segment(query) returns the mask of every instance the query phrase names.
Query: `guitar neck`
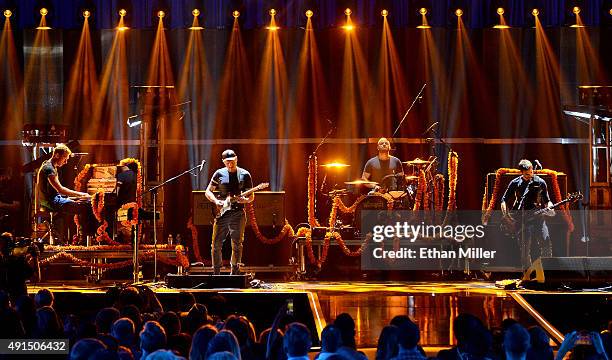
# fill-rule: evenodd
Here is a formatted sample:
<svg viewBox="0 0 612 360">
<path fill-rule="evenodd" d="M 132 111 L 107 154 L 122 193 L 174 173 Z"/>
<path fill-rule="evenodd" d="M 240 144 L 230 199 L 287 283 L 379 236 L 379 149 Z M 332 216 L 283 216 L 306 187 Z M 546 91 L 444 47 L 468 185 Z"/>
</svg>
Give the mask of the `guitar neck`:
<svg viewBox="0 0 612 360">
<path fill-rule="evenodd" d="M 543 213 L 549 209 L 555 209 L 560 206 L 570 201 L 569 199 L 565 199 L 557 203 L 553 204 L 553 206 L 549 208 L 541 209 L 535 212 L 535 215 L 538 215 Z"/>
</svg>

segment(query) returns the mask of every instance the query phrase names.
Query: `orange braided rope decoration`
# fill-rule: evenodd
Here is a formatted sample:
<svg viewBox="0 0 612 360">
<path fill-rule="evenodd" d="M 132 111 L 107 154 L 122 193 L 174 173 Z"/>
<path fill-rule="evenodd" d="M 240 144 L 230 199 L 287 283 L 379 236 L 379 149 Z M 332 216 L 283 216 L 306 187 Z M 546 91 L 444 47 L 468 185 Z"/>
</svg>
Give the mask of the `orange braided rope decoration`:
<svg viewBox="0 0 612 360">
<path fill-rule="evenodd" d="M 448 161 L 449 191 L 448 198 L 447 211 L 454 211 L 457 209 L 456 198 L 456 193 L 458 178 L 458 169 L 459 157 L 456 152 L 450 151 L 448 155 Z"/>
<path fill-rule="evenodd" d="M 191 216 L 188 221 L 187 226 L 191 233 L 192 241 L 192 246 L 194 254 L 195 259 L 199 262 L 203 262 L 203 259 L 200 252 L 198 235 L 198 231 L 196 226 L 194 225 L 193 220 L 193 216 Z"/>
<path fill-rule="evenodd" d="M 39 264 L 42 266 L 63 260 L 66 260 L 80 266 L 105 269 L 117 269 L 127 267 L 132 265 L 133 261 L 132 259 L 113 263 L 95 263 L 77 258 L 77 257 L 65 251 L 62 251 L 40 261 Z M 161 254 L 158 254 L 159 261 L 168 265 L 188 267 L 189 263 L 182 246 L 178 245 L 176 249 L 177 259 L 175 260 L 169 258 Z M 154 251 L 150 250 L 139 255 L 139 260 L 147 260 L 154 257 Z"/>
<path fill-rule="evenodd" d="M 249 223 L 259 241 L 263 243 L 268 245 L 275 244 L 286 238 L 291 238 L 295 236 L 294 230 L 289 223 L 285 219 L 285 224 L 279 234 L 275 237 L 271 239 L 268 238 L 262 234 L 259 228 L 256 220 L 255 209 L 252 203 L 246 203 L 245 208 L 246 212 Z"/>
<path fill-rule="evenodd" d="M 415 198 L 415 202 L 413 207 L 413 211 L 417 211 L 420 210 L 422 205 L 424 194 L 426 191 L 426 178 L 424 170 L 419 170 L 419 171 L 417 187 L 417 193 Z"/>
<path fill-rule="evenodd" d="M 99 191 L 95 193 L 91 200 L 92 211 L 96 219 L 101 225 L 97 228 L 96 233 L 96 241 L 99 243 L 106 243 L 112 245 L 116 245 L 120 244 L 111 239 L 106 230 L 108 226 L 108 222 L 102 217 L 102 212 L 104 209 L 104 191 Z"/>
<path fill-rule="evenodd" d="M 444 185 L 445 177 L 441 174 L 436 174 L 434 180 L 434 208 L 437 213 L 443 210 L 444 201 L 444 197 L 445 183 Z"/>
<path fill-rule="evenodd" d="M 86 164 L 82 170 L 78 174 L 74 181 L 74 188 L 76 191 L 83 192 L 85 185 L 91 176 L 90 171 L 92 169 L 92 165 Z M 77 215 L 74 215 L 73 220 L 76 226 L 77 230 L 77 235 L 81 227 Z"/>
<path fill-rule="evenodd" d="M 307 191 L 308 201 L 308 222 L 311 227 L 319 227 L 321 226 L 319 222 L 316 217 L 316 194 L 318 170 L 317 165 L 317 156 L 311 156 L 308 161 L 308 187 Z"/>
</svg>

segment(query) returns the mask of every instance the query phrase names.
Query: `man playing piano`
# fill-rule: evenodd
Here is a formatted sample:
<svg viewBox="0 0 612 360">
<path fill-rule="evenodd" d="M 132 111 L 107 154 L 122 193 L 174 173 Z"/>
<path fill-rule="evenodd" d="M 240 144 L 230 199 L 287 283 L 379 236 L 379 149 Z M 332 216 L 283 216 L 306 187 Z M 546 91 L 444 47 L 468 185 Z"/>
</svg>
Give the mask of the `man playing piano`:
<svg viewBox="0 0 612 360">
<path fill-rule="evenodd" d="M 83 217 L 85 230 L 90 230 L 89 225 L 93 216 L 90 203 L 90 195 L 86 193 L 75 191 L 67 188 L 60 183 L 57 169 L 65 165 L 72 153 L 70 149 L 64 144 L 59 144 L 53 149 L 52 157 L 48 160 L 44 161 L 38 171 L 36 189 L 38 200 L 40 205 L 50 211 L 79 215 Z M 78 201 L 72 198 L 82 199 L 84 201 Z"/>
</svg>

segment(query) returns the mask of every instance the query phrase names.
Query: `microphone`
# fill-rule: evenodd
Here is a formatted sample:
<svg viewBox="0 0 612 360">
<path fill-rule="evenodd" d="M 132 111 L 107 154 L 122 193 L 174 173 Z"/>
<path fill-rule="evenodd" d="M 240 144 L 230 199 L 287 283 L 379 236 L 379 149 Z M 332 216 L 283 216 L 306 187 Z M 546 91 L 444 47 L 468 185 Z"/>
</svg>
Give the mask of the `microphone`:
<svg viewBox="0 0 612 360">
<path fill-rule="evenodd" d="M 541 163 L 540 163 L 538 159 L 535 159 L 534 161 L 541 171 L 542 168 L 543 170 L 543 167 Z"/>
<path fill-rule="evenodd" d="M 204 166 L 204 165 L 206 162 L 206 160 L 202 160 L 199 166 L 198 166 L 199 168 L 200 173 L 203 170 Z"/>
</svg>

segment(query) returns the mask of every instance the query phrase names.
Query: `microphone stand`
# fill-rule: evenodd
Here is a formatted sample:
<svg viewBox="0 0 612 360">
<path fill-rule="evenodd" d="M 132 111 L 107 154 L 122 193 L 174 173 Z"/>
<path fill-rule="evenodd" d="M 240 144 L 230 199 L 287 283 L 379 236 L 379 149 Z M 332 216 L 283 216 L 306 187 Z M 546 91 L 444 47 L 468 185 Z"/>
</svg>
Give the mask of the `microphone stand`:
<svg viewBox="0 0 612 360">
<path fill-rule="evenodd" d="M 157 282 L 158 279 L 157 268 L 158 259 L 157 254 L 157 230 L 156 201 L 158 189 L 172 182 L 189 173 L 194 174 L 191 172 L 202 166 L 202 164 L 199 164 L 187 170 L 186 170 L 179 174 L 166 180 L 142 193 L 139 197 L 142 197 L 150 192 L 152 194 L 153 210 L 153 231 L 154 253 L 154 275 L 153 282 Z M 135 258 L 137 258 L 137 254 L 138 248 L 136 243 L 134 248 L 136 254 Z M 135 273 L 135 278 L 137 278 L 137 273 Z M 135 268 L 135 272 L 139 271 Z"/>
<path fill-rule="evenodd" d="M 402 119 L 398 125 L 393 133 L 392 138 L 393 139 L 397 133 L 403 123 L 407 117 L 413 107 L 417 101 L 421 98 L 421 94 L 422 94 L 427 84 L 428 83 L 424 83 L 422 87 L 413 101 L 409 108 L 404 115 Z"/>
</svg>

